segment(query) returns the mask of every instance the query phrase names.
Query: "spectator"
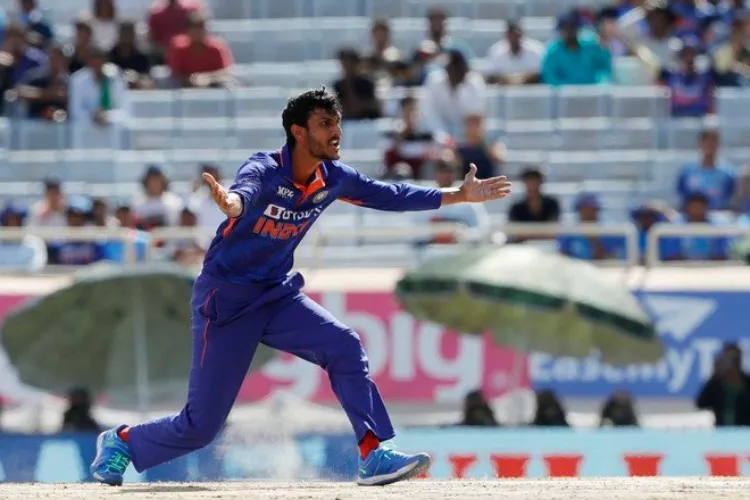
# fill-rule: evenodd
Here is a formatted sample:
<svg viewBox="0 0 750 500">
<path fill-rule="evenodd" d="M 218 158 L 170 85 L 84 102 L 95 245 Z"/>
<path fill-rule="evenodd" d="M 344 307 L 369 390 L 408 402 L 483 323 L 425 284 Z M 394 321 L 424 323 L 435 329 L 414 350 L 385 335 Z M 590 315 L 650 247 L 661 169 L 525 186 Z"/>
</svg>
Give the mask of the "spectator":
<svg viewBox="0 0 750 500">
<path fill-rule="evenodd" d="M 647 0 L 642 8 L 635 9 L 620 19 L 619 24 L 618 36 L 625 42 L 629 49 L 646 67 L 653 74 L 657 74 L 664 67 L 674 62 L 674 36 L 677 17 L 668 0 Z"/>
<path fill-rule="evenodd" d="M 118 226 L 124 228 L 129 228 L 133 229 L 137 227 L 136 219 L 134 215 L 133 211 L 130 205 L 126 203 L 121 203 L 123 204 L 119 204 L 115 210 L 114 215 Z"/>
<path fill-rule="evenodd" d="M 54 34 L 52 24 L 46 17 L 40 8 L 36 0 L 18 0 L 20 11 L 18 18 L 21 25 L 27 33 L 27 38 L 33 45 L 41 48 L 45 47 L 54 40 Z"/>
<path fill-rule="evenodd" d="M 200 242 L 200 238 L 187 238 L 175 241 L 166 246 L 171 250 L 171 258 L 181 265 L 193 265 L 200 264 L 205 254 L 205 249 Z M 184 208 L 180 214 L 180 221 L 179 226 L 182 228 L 196 228 L 198 224 L 196 214 L 187 208 Z"/>
<path fill-rule="evenodd" d="M 374 80 L 378 80 L 393 77 L 393 72 L 394 64 L 402 59 L 401 52 L 391 42 L 391 36 L 390 27 L 387 20 L 376 20 L 371 29 L 372 51 L 364 60 L 365 73 Z"/>
<path fill-rule="evenodd" d="M 638 239 L 639 259 L 642 264 L 646 264 L 646 259 L 648 247 L 648 234 L 652 226 L 658 223 L 674 222 L 678 220 L 677 213 L 667 205 L 661 202 L 648 202 L 631 211 L 631 218 L 638 231 Z M 670 247 L 670 241 L 664 238 L 659 238 L 659 253 L 662 259 L 674 252 Z"/>
<path fill-rule="evenodd" d="M 47 73 L 49 64 L 46 54 L 37 48 L 28 46 L 23 28 L 16 24 L 12 24 L 7 29 L 0 53 L 0 95 L 4 95 L 8 90 L 15 89 L 17 85 L 24 83 L 33 78 L 41 77 Z M 0 107 L 4 104 L 5 100 L 0 98 Z"/>
<path fill-rule="evenodd" d="M 490 427 L 499 426 L 494 413 L 488 402 L 480 390 L 476 390 L 467 394 L 464 400 L 462 419 L 459 425 L 464 426 L 471 426 Z"/>
<path fill-rule="evenodd" d="M 463 135 L 464 139 L 458 146 L 457 150 L 459 161 L 463 167 L 463 174 L 469 173 L 469 164 L 475 164 L 477 168 L 477 177 L 481 179 L 489 178 L 497 175 L 497 168 L 503 161 L 505 154 L 505 145 L 500 141 L 491 144 L 487 141 L 484 127 L 485 117 L 477 115 L 470 115 L 465 118 L 465 130 Z"/>
<path fill-rule="evenodd" d="M 720 141 L 720 135 L 718 130 L 714 128 L 707 128 L 700 133 L 698 142 L 701 155 L 700 161 L 690 162 L 684 165 L 677 180 L 677 193 L 684 205 L 689 196 L 697 192 L 705 194 L 709 201 L 710 210 L 724 210 L 728 208 L 735 193 L 737 178 L 735 167 L 729 163 L 724 161 L 719 157 Z"/>
<path fill-rule="evenodd" d="M 534 418 L 532 422 L 532 426 L 557 427 L 569 427 L 566 417 L 566 413 L 560 401 L 552 390 L 542 390 L 536 392 L 536 410 Z"/>
<path fill-rule="evenodd" d="M 489 232 L 491 226 L 489 215 L 485 206 L 480 204 L 461 203 L 442 207 L 432 212 L 421 212 L 414 215 L 415 224 L 455 224 L 469 229 L 464 234 L 467 238 L 477 241 Z M 446 148 L 433 164 L 434 171 L 435 187 L 442 188 L 449 188 L 455 186 L 459 173 L 460 165 L 454 153 Z M 455 231 L 435 234 L 431 240 L 420 242 L 419 246 L 427 243 L 440 244 L 453 244 L 457 242 Z"/>
<path fill-rule="evenodd" d="M 130 21 L 124 21 L 120 23 L 117 43 L 112 49 L 109 54 L 109 61 L 119 67 L 124 74 L 125 79 L 130 89 L 148 89 L 154 87 L 154 83 L 150 76 L 151 67 L 151 63 L 148 57 L 138 49 L 137 44 L 135 24 Z"/>
<path fill-rule="evenodd" d="M 73 44 L 65 47 L 65 53 L 69 60 L 69 73 L 72 74 L 86 66 L 90 51 L 93 46 L 93 30 L 91 24 L 85 20 L 77 20 L 75 23 L 75 34 Z"/>
<path fill-rule="evenodd" d="M 459 50 L 466 55 L 467 60 L 473 58 L 473 53 L 470 45 L 461 40 L 456 39 L 448 35 L 446 24 L 448 13 L 443 9 L 439 7 L 434 7 L 429 9 L 427 13 L 428 29 L 428 37 L 425 41 L 433 42 L 437 47 L 437 53 L 439 57 L 445 55 L 452 50 Z"/>
<path fill-rule="evenodd" d="M 109 206 L 106 199 L 100 198 L 96 198 L 92 200 L 91 219 L 91 224 L 97 227 L 116 227 L 118 223 L 117 219 L 109 213 Z"/>
<path fill-rule="evenodd" d="M 230 71 L 233 65 L 233 59 L 230 49 L 224 40 L 216 36 L 207 34 L 205 20 L 201 14 L 193 13 L 189 17 L 187 34 L 175 36 L 170 43 L 167 59 L 173 78 L 180 87 L 223 87 L 232 84 Z"/>
<path fill-rule="evenodd" d="M 81 17 L 88 20 L 93 32 L 93 44 L 107 52 L 113 48 L 117 40 L 119 20 L 117 14 L 117 9 L 115 4 L 115 0 L 92 0 L 92 8 L 90 13 L 83 13 Z"/>
<path fill-rule="evenodd" d="M 449 150 L 444 150 L 434 163 L 434 177 L 435 187 L 440 188 L 449 188 L 454 186 L 458 177 L 458 173 L 460 166 L 453 152 Z"/>
<path fill-rule="evenodd" d="M 438 58 L 438 46 L 433 42 L 429 40 L 424 40 L 415 51 L 410 62 L 404 61 L 398 61 L 393 64 L 394 80 L 394 86 L 416 87 L 424 85 L 431 74 L 435 71 L 443 71 L 443 67 L 437 62 Z"/>
<path fill-rule="evenodd" d="M 47 263 L 47 252 L 45 243 L 41 238 L 31 235 L 25 235 L 21 240 L 0 240 L 0 267 L 22 268 L 36 270 L 43 268 Z M 17 203 L 9 202 L 0 213 L 0 226 L 7 228 L 18 228 L 23 227 L 28 212 Z"/>
<path fill-rule="evenodd" d="M 89 392 L 86 388 L 75 388 L 68 394 L 68 408 L 63 415 L 62 432 L 83 432 L 98 433 L 101 428 L 91 414 L 91 400 Z"/>
<path fill-rule="evenodd" d="M 50 263 L 69 266 L 80 266 L 89 265 L 105 258 L 104 245 L 100 242 L 71 240 L 50 243 L 51 249 L 50 253 Z M 69 201 L 66 212 L 67 218 L 67 228 L 81 228 L 87 226 L 91 211 L 91 202 L 85 197 L 74 197 Z"/>
<path fill-rule="evenodd" d="M 663 256 L 664 260 L 700 261 L 719 260 L 727 260 L 728 256 L 730 243 L 728 237 L 712 236 L 682 236 L 678 237 L 662 238 L 669 252 Z M 695 192 L 687 196 L 684 205 L 682 219 L 678 222 L 682 224 L 715 224 L 709 214 L 709 201 L 706 195 L 699 192 Z"/>
<path fill-rule="evenodd" d="M 120 204 L 115 211 L 113 225 L 118 227 L 132 229 L 130 245 L 134 245 L 135 255 L 135 260 L 140 262 L 146 260 L 150 243 L 150 235 L 145 231 L 136 229 L 137 223 L 132 210 L 129 204 Z M 125 242 L 116 240 L 111 240 L 106 242 L 104 249 L 106 259 L 110 261 L 124 263 L 129 260 L 128 249 Z"/>
<path fill-rule="evenodd" d="M 179 222 L 183 204 L 180 198 L 169 190 L 169 180 L 158 166 L 153 165 L 148 167 L 141 181 L 143 188 L 143 193 L 137 196 L 134 205 L 134 213 L 141 223 L 144 229 L 148 230 L 156 227 L 177 226 Z"/>
<path fill-rule="evenodd" d="M 44 182 L 44 199 L 33 204 L 30 210 L 29 226 L 34 227 L 63 227 L 67 224 L 66 211 L 66 201 L 62 190 L 62 186 L 60 181 L 56 179 L 49 179 Z"/>
<path fill-rule="evenodd" d="M 628 392 L 624 391 L 615 391 L 605 403 L 601 411 L 600 418 L 600 427 L 637 427 L 639 424 L 632 398 Z"/>
<path fill-rule="evenodd" d="M 486 86 L 482 75 L 470 69 L 466 58 L 460 50 L 450 50 L 448 53 L 449 61 L 444 71 L 436 72 L 430 75 L 425 90 L 425 115 L 434 135 L 449 135 L 461 141 L 464 130 L 466 117 L 472 115 L 484 116 L 487 108 L 486 95 Z"/>
<path fill-rule="evenodd" d="M 29 117 L 60 122 L 67 118 L 68 93 L 69 75 L 68 62 L 61 47 L 53 45 L 49 48 L 49 73 L 29 80 L 27 85 L 18 86 L 18 97 L 27 103 Z"/>
<path fill-rule="evenodd" d="M 624 259 L 626 250 L 624 238 L 620 236 L 591 236 L 567 232 L 558 237 L 559 252 L 574 258 L 585 260 L 597 260 Z M 601 206 L 598 197 L 592 193 L 581 193 L 575 203 L 579 223 L 601 223 L 599 216 Z"/>
<path fill-rule="evenodd" d="M 582 21 L 578 13 L 571 13 L 561 17 L 558 21 L 558 30 L 560 34 L 560 38 L 552 42 L 548 47 L 542 63 L 542 81 L 547 84 L 555 86 L 568 85 L 583 85 L 609 83 L 612 79 L 612 57 L 609 51 L 601 47 L 595 37 L 580 32 Z"/>
<path fill-rule="evenodd" d="M 493 44 L 488 53 L 486 74 L 488 83 L 506 85 L 534 84 L 539 82 L 541 66 L 544 53 L 544 46 L 536 40 L 525 38 L 521 26 L 517 22 L 509 21 L 506 28 L 506 38 Z"/>
<path fill-rule="evenodd" d="M 713 111 L 713 91 L 718 79 L 715 71 L 711 68 L 705 70 L 698 67 L 696 60 L 701 52 L 700 40 L 692 38 L 682 39 L 682 46 L 679 52 L 679 63 L 672 68 L 664 68 L 660 73 L 657 83 L 669 88 L 671 93 L 671 115 L 677 117 L 701 117 Z"/>
<path fill-rule="evenodd" d="M 199 0 L 155 0 L 154 4 L 150 7 L 148 16 L 149 38 L 151 45 L 152 60 L 157 64 L 162 64 L 165 60 L 165 56 L 173 38 L 177 36 L 186 34 L 187 28 L 191 14 L 204 14 L 203 3 Z"/>
<path fill-rule="evenodd" d="M 608 50 L 612 57 L 621 57 L 627 55 L 628 49 L 618 35 L 618 30 L 617 23 L 618 17 L 617 10 L 612 7 L 604 7 L 597 15 L 597 33 L 599 37 L 600 46 Z"/>
<path fill-rule="evenodd" d="M 400 101 L 401 117 L 395 129 L 386 133 L 386 140 L 384 162 L 387 173 L 391 172 L 396 164 L 405 163 L 409 165 L 416 179 L 424 179 L 423 165 L 432 155 L 437 146 L 434 135 L 429 131 L 424 129 L 419 122 L 418 101 L 413 96 L 407 96 Z"/>
<path fill-rule="evenodd" d="M 128 114 L 127 87 L 118 68 L 114 65 L 107 62 L 107 53 L 96 47 L 89 49 L 87 66 L 73 74 L 70 78 L 69 89 L 69 117 L 78 124 L 95 124 L 101 126 L 123 121 Z"/>
<path fill-rule="evenodd" d="M 699 409 L 712 411 L 715 417 L 715 423 L 716 427 L 750 426 L 750 378 L 744 371 L 742 364 L 742 351 L 736 343 L 725 344 L 714 364 L 714 371 L 711 377 L 702 388 L 696 400 L 696 405 Z"/>
<path fill-rule="evenodd" d="M 339 52 L 338 57 L 342 72 L 342 77 L 334 83 L 333 87 L 341 102 L 342 110 L 342 119 L 347 120 L 375 119 L 381 117 L 381 107 L 376 95 L 374 81 L 360 72 L 361 59 L 356 49 L 344 49 Z"/>
<path fill-rule="evenodd" d="M 750 46 L 748 46 L 748 35 L 750 24 L 746 16 L 733 18 L 731 26 L 731 32 L 729 40 L 718 48 L 713 55 L 714 66 L 721 85 L 732 86 L 744 86 L 750 76 Z"/>
<path fill-rule="evenodd" d="M 191 212 L 197 217 L 196 226 L 206 233 L 199 240 L 202 248 L 207 249 L 214 237 L 217 229 L 226 219 L 226 215 L 219 209 L 212 199 L 210 189 L 201 177 L 202 173 L 210 173 L 221 185 L 223 180 L 220 169 L 212 165 L 202 165 L 198 176 L 201 182 L 198 190 L 192 194 L 188 205 Z"/>
<path fill-rule="evenodd" d="M 703 40 L 707 29 L 714 20 L 716 15 L 715 9 L 711 2 L 696 0 L 671 0 L 670 4 L 678 17 L 677 32 L 677 37 L 689 37 Z"/>
<path fill-rule="evenodd" d="M 528 168 L 523 171 L 521 175 L 521 180 L 525 187 L 525 197 L 512 205 L 509 214 L 509 221 L 519 223 L 550 223 L 557 222 L 560 217 L 560 207 L 558 201 L 553 197 L 543 194 L 541 189 L 544 181 L 544 177 L 541 171 L 535 168 Z"/>
<path fill-rule="evenodd" d="M 382 180 L 390 182 L 401 182 L 415 179 L 415 175 L 413 169 L 408 163 L 402 161 L 396 163 L 383 173 Z"/>
</svg>

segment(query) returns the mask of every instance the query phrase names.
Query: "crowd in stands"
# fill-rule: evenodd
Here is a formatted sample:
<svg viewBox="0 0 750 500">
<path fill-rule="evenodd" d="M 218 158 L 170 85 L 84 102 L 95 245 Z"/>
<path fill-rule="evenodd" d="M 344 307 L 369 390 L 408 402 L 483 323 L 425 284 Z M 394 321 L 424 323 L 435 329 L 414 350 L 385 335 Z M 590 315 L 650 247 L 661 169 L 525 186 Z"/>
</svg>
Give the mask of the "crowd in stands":
<svg viewBox="0 0 750 500">
<path fill-rule="evenodd" d="M 729 342 L 724 345 L 714 360 L 714 371 L 701 388 L 694 401 L 695 409 L 711 412 L 714 417 L 714 426 L 719 427 L 743 427 L 750 426 L 750 378 L 743 365 L 743 352 L 737 343 Z M 602 405 L 599 414 L 599 427 L 638 427 L 642 425 L 632 395 L 625 389 L 616 389 Z M 553 390 L 541 388 L 535 392 L 535 409 L 533 419 L 527 424 L 539 427 L 571 427 L 564 403 Z M 477 427 L 492 427 L 504 425 L 496 417 L 494 411 L 480 390 L 469 392 L 465 397 L 462 412 L 462 417 L 457 425 Z"/>
<path fill-rule="evenodd" d="M 558 36 L 546 44 L 526 36 L 521 23 L 511 20 L 487 54 L 475 54 L 459 33 L 450 33 L 446 22 L 451 12 L 435 7 L 426 13 L 425 38 L 416 49 L 394 45 L 388 20 L 374 20 L 371 30 L 371 48 L 365 53 L 343 46 L 338 54 L 342 76 L 330 85 L 342 100 L 344 121 L 373 119 L 387 115 L 377 93 L 382 86 L 423 90 L 423 99 L 408 95 L 402 99 L 394 128 L 383 135 L 383 178 L 389 180 L 420 179 L 447 186 L 461 178 L 471 162 L 477 165 L 480 178 L 503 173 L 509 145 L 492 139 L 485 132 L 488 86 L 543 85 L 606 85 L 614 82 L 614 59 L 626 55 L 637 57 L 655 85 L 669 86 L 674 117 L 700 117 L 713 112 L 713 89 L 718 86 L 744 86 L 750 73 L 750 19 L 743 0 L 617 0 L 615 4 L 595 12 L 580 7 L 561 14 L 557 20 Z M 37 0 L 19 0 L 17 11 L 6 14 L 0 57 L 0 90 L 5 94 L 5 114 L 18 113 L 41 119 L 105 125 L 126 118 L 128 94 L 157 86 L 151 69 L 161 64 L 169 69 L 173 87 L 219 87 L 235 85 L 232 75 L 233 58 L 227 42 L 210 34 L 206 9 L 200 0 L 157 0 L 142 20 L 124 19 L 119 15 L 116 0 L 92 0 L 91 9 L 75 19 L 73 40 L 60 40 Z M 45 200 L 30 209 L 27 220 L 13 203 L 3 212 L 3 224 L 53 225 L 116 224 L 145 231 L 155 226 L 216 226 L 221 219 L 206 206 L 179 199 L 169 192 L 167 179 L 156 166 L 144 177 L 144 197 L 110 210 L 106 200 L 59 200 L 61 185 L 49 183 Z M 681 201 L 675 208 L 656 202 L 633 208 L 632 219 L 641 232 L 641 255 L 645 251 L 646 232 L 656 222 L 722 224 L 722 211 L 744 211 L 745 197 L 737 166 L 727 163 L 720 154 L 720 134 L 708 127 L 697 139 L 699 153 L 695 162 L 686 165 L 674 185 Z M 562 215 L 559 201 L 543 192 L 545 167 L 530 165 L 521 177 L 526 192 L 508 211 L 511 222 L 558 222 Z M 721 237 L 664 238 L 659 250 L 665 260 L 727 260 L 732 239 Z M 560 236 L 559 249 L 572 256 L 591 260 L 624 258 L 624 238 Z M 50 263 L 70 263 L 107 258 L 104 249 L 61 250 L 49 245 Z M 594 193 L 581 193 L 574 206 L 578 222 L 601 222 L 599 197 Z M 451 220 L 475 226 L 490 223 L 482 207 L 435 215 L 433 220 Z M 162 248 L 185 260 L 199 258 L 206 242 Z M 473 64 L 478 56 L 486 59 L 481 71 Z"/>
</svg>

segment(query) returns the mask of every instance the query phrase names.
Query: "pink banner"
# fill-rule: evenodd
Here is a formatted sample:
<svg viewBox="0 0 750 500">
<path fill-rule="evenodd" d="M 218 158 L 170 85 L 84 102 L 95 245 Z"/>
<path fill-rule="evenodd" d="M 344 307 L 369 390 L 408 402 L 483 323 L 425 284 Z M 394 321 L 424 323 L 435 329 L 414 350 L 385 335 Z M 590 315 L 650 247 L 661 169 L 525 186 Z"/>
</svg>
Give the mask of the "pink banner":
<svg viewBox="0 0 750 500">
<path fill-rule="evenodd" d="M 486 337 L 459 336 L 438 325 L 418 321 L 400 309 L 393 295 L 387 292 L 365 293 L 328 292 L 310 295 L 340 320 L 360 334 L 368 354 L 371 373 L 385 399 L 394 402 L 456 402 L 461 400 L 467 392 L 481 387 L 487 395 L 494 397 L 505 393 L 514 386 L 529 387 L 526 367 L 514 367 L 514 363 L 525 361 L 511 351 L 498 348 Z M 316 366 L 288 355 L 282 355 L 259 372 L 250 375 L 243 386 L 240 395 L 241 400 L 257 400 L 278 391 L 288 391 L 300 397 L 319 402 L 330 402 L 335 399 L 325 373 Z"/>
<path fill-rule="evenodd" d="M 454 403 L 460 401 L 466 393 L 480 387 L 491 397 L 503 394 L 514 386 L 529 387 L 526 368 L 513 365 L 525 361 L 508 350 L 498 348 L 486 337 L 458 336 L 438 325 L 418 321 L 400 309 L 392 294 L 385 292 L 363 293 L 327 292 L 323 293 L 310 293 L 312 297 L 334 314 L 339 319 L 360 334 L 368 353 L 371 373 L 385 399 L 392 402 L 439 402 Z M 242 387 L 239 398 L 244 401 L 258 400 L 280 391 L 286 391 L 310 400 L 320 402 L 331 402 L 335 400 L 325 372 L 316 366 L 289 355 L 281 355 L 258 372 L 251 374 Z M 0 295 L 0 319 L 28 297 Z"/>
</svg>

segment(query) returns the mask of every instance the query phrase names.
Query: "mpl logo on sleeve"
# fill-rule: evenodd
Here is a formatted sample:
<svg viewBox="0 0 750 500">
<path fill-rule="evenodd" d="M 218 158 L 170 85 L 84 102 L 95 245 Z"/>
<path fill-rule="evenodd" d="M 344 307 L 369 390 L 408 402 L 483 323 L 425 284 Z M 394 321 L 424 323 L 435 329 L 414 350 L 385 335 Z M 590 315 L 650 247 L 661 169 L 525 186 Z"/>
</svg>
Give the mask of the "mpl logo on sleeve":
<svg viewBox="0 0 750 500">
<path fill-rule="evenodd" d="M 293 198 L 294 196 L 294 191 L 288 188 L 281 186 L 280 185 L 277 189 L 277 193 L 276 193 L 280 198 L 288 200 Z"/>
</svg>

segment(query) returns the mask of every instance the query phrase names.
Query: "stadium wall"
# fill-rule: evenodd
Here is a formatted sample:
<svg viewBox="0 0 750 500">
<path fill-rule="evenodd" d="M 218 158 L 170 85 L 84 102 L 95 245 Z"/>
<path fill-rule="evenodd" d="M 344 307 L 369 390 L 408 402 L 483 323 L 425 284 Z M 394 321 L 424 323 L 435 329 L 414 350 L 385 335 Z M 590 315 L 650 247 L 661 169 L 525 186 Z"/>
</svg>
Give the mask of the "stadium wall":
<svg viewBox="0 0 750 500">
<path fill-rule="evenodd" d="M 435 465 L 429 475 L 434 478 L 541 477 L 684 476 L 742 476 L 750 473 L 748 462 L 750 431 L 741 430 L 665 431 L 611 429 L 596 431 L 517 429 L 404 429 L 399 434 L 399 445 L 406 450 L 429 450 L 435 458 Z M 125 478 L 129 481 L 186 481 L 274 479 L 343 480 L 353 479 L 356 474 L 356 452 L 351 435 L 306 435 L 283 442 L 228 443 L 220 441 L 211 447 L 139 475 L 131 468 Z M 89 481 L 88 466 L 95 453 L 95 436 L 70 434 L 47 437 L 0 435 L 0 481 L 17 482 L 70 482 Z"/>
</svg>

